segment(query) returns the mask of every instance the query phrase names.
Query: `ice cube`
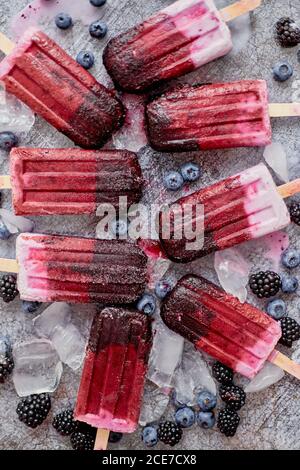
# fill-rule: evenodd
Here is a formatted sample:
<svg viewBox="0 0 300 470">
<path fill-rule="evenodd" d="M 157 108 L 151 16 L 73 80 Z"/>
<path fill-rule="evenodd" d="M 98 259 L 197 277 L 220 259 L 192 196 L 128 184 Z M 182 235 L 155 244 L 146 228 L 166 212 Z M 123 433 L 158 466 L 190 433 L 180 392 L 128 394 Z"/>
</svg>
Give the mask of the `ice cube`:
<svg viewBox="0 0 300 470">
<path fill-rule="evenodd" d="M 150 354 L 148 374 L 147 378 L 159 387 L 170 387 L 171 385 L 174 372 L 181 360 L 182 356 L 184 342 L 183 338 L 167 328 L 160 319 L 156 319 L 152 330 L 155 332 L 152 349 Z"/>
<path fill-rule="evenodd" d="M 85 349 L 85 340 L 77 327 L 72 320 L 72 309 L 67 303 L 57 302 L 51 305 L 40 315 L 34 319 L 34 327 L 39 336 L 48 338 L 53 344 L 62 362 L 66 364 L 74 370 L 77 370 L 81 365 L 84 357 Z"/>
<path fill-rule="evenodd" d="M 0 132 L 10 131 L 16 134 L 27 134 L 31 129 L 34 124 L 35 120 L 35 114 L 31 110 L 31 109 L 24 104 L 14 96 L 8 93 L 1 87 L 0 90 Z"/>
<path fill-rule="evenodd" d="M 213 379 L 210 371 L 202 355 L 199 351 L 195 350 L 193 346 L 187 343 L 186 342 L 181 364 L 179 366 L 176 370 L 173 383 L 176 394 L 176 400 L 181 403 L 191 406 L 195 405 L 197 402 L 197 394 L 203 390 L 207 390 L 216 395 L 216 385 Z"/>
<path fill-rule="evenodd" d="M 50 393 L 55 391 L 59 383 L 63 369 L 62 364 L 56 351 L 50 341 L 45 339 L 33 339 L 19 344 L 14 347 L 13 354 L 15 365 L 13 373 L 13 381 L 17 394 L 22 397 L 32 394 L 37 394 L 46 392 Z"/>
<path fill-rule="evenodd" d="M 163 415 L 168 405 L 169 401 L 169 396 L 168 391 L 160 388 L 158 388 L 152 385 L 148 384 L 145 389 L 141 411 L 139 419 L 139 424 L 142 426 L 158 421 Z"/>
<path fill-rule="evenodd" d="M 141 96 L 126 94 L 123 97 L 123 102 L 126 109 L 126 119 L 122 128 L 113 135 L 113 144 L 118 149 L 124 149 L 136 152 L 146 145 L 147 145 L 147 138 L 145 130 L 145 109 L 144 98 Z"/>
<path fill-rule="evenodd" d="M 21 216 L 17 216 L 12 212 L 6 209 L 1 208 L 0 211 L 0 216 L 4 224 L 11 234 L 13 234 L 25 232 L 32 232 L 34 229 L 34 223 L 30 220 Z"/>
<path fill-rule="evenodd" d="M 281 180 L 285 182 L 289 181 L 288 167 L 287 162 L 287 156 L 285 151 L 281 143 L 274 142 L 265 148 L 264 155 L 265 160 L 267 163 L 274 171 Z"/>
<path fill-rule="evenodd" d="M 246 384 L 245 391 L 247 393 L 258 392 L 263 390 L 279 381 L 283 378 L 285 374 L 283 370 L 270 362 L 266 362 L 263 368 L 247 386 Z"/>
<path fill-rule="evenodd" d="M 226 292 L 231 294 L 238 298 L 243 304 L 247 297 L 247 291 L 246 287 L 249 279 L 250 266 L 238 248 L 230 248 L 219 252 L 215 253 L 214 266 L 216 271 L 221 285 Z"/>
<path fill-rule="evenodd" d="M 253 33 L 251 23 L 250 13 L 245 14 L 240 16 L 231 21 L 229 25 L 231 32 L 232 36 L 233 46 L 232 50 L 229 54 L 234 55 L 240 54 L 243 49 L 247 46 L 250 39 Z"/>
</svg>

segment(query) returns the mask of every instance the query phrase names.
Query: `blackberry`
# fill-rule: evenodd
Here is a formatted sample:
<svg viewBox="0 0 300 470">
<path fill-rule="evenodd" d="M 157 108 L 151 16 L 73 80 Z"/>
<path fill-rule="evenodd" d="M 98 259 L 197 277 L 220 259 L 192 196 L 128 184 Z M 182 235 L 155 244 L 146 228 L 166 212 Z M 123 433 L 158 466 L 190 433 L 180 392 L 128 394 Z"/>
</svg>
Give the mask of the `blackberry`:
<svg viewBox="0 0 300 470">
<path fill-rule="evenodd" d="M 231 384 L 233 380 L 233 370 L 219 362 L 215 362 L 212 368 L 213 376 L 214 376 L 216 380 L 222 384 Z"/>
<path fill-rule="evenodd" d="M 158 428 L 158 439 L 164 443 L 165 444 L 172 446 L 172 447 L 178 444 L 182 437 L 182 432 L 183 434 L 181 427 L 176 424 L 175 422 L 171 421 L 167 421 L 160 424 Z"/>
<path fill-rule="evenodd" d="M 7 339 L 5 338 L 0 338 L 0 383 L 4 383 L 5 379 L 10 375 L 14 367 L 14 361 L 12 355 L 12 350 L 10 345 Z"/>
<path fill-rule="evenodd" d="M 268 298 L 273 296 L 277 294 L 281 287 L 281 280 L 280 276 L 276 273 L 271 271 L 267 271 L 265 272 L 261 271 L 257 273 L 250 276 L 249 282 L 250 288 L 255 295 L 259 298 L 264 298 L 264 297 Z"/>
<path fill-rule="evenodd" d="M 78 430 L 79 424 L 78 422 L 74 420 L 73 409 L 66 409 L 61 412 L 55 415 L 55 416 L 52 422 L 52 426 L 55 428 L 58 433 L 64 436 L 69 435 Z"/>
<path fill-rule="evenodd" d="M 71 435 L 71 444 L 73 449 L 79 451 L 93 451 L 95 443 L 96 435 L 96 431 L 91 427 L 87 427 L 85 428 L 80 426 L 80 429 L 75 432 Z"/>
<path fill-rule="evenodd" d="M 221 399 L 226 403 L 227 407 L 237 411 L 242 408 L 245 404 L 246 399 L 246 395 L 243 389 L 233 384 L 229 384 L 231 385 L 223 385 L 221 386 L 219 391 Z"/>
<path fill-rule="evenodd" d="M 296 202 L 293 202 L 289 207 L 290 216 L 293 223 L 294 222 L 296 224 L 300 226 L 300 203 Z"/>
<path fill-rule="evenodd" d="M 24 398 L 18 403 L 16 411 L 18 415 L 20 421 L 24 422 L 28 427 L 35 428 L 41 424 L 46 418 L 51 408 L 51 400 L 49 394 L 44 393 L 42 394 L 34 394 Z"/>
<path fill-rule="evenodd" d="M 292 347 L 293 342 L 299 340 L 300 338 L 300 325 L 293 319 L 289 317 L 285 317 L 280 320 L 280 323 L 282 331 L 282 335 L 279 341 L 282 344 L 288 347 Z"/>
<path fill-rule="evenodd" d="M 276 35 L 278 41 L 282 47 L 292 47 L 297 46 L 300 42 L 300 30 L 293 19 L 285 17 L 276 22 Z"/>
<path fill-rule="evenodd" d="M 16 277 L 13 275 L 4 275 L 1 280 L 0 285 L 0 296 L 4 301 L 4 302 L 8 303 L 14 300 L 14 298 L 18 295 L 18 291 L 16 285 Z"/>
<path fill-rule="evenodd" d="M 239 424 L 240 420 L 240 418 L 236 412 L 236 411 L 226 407 L 227 408 L 223 409 L 219 412 L 218 418 L 217 425 L 220 430 L 221 433 L 225 434 L 225 436 L 229 437 L 233 437 L 235 434 Z"/>
</svg>

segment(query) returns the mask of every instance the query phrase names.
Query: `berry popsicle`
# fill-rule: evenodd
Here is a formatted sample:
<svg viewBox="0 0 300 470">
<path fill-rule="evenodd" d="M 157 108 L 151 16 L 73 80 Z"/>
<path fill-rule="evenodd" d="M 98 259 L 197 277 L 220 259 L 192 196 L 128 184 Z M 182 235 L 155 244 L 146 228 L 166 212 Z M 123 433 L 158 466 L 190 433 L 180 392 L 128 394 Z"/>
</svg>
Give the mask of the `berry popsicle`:
<svg viewBox="0 0 300 470">
<path fill-rule="evenodd" d="M 189 151 L 244 147 L 265 146 L 271 144 L 272 133 L 270 117 L 289 116 L 300 116 L 300 103 L 280 103 L 269 104 L 267 84 L 264 80 L 242 80 L 236 82 L 194 86 L 187 85 L 171 90 L 149 103 L 146 111 L 148 134 L 151 146 L 159 151 Z"/>
<path fill-rule="evenodd" d="M 9 55 L 0 63 L 0 80 L 4 85 L 7 91 L 13 94 L 61 132 L 70 138 L 75 144 L 88 149 L 101 147 L 110 137 L 113 131 L 122 125 L 124 117 L 124 110 L 120 101 L 116 98 L 115 94 L 96 81 L 94 77 L 74 60 L 48 36 L 35 28 L 29 28 L 16 46 L 0 34 L 0 49 Z"/>
<path fill-rule="evenodd" d="M 235 298 L 204 278 L 193 275 L 185 275 L 177 284 L 173 290 L 167 297 L 162 306 L 161 316 L 168 327 L 194 344 L 196 348 L 206 353 L 235 371 L 249 378 L 253 378 L 262 368 L 267 359 L 300 379 L 300 365 L 295 363 L 279 352 L 274 349 L 281 336 L 280 324 L 263 312 L 248 303 L 242 304 Z"/>
<path fill-rule="evenodd" d="M 173 79 L 192 71 L 205 64 L 227 54 L 232 48 L 231 34 L 225 22 L 249 11 L 253 10 L 261 4 L 261 0 L 243 0 L 218 12 L 213 0 L 179 0 L 155 14 L 143 23 L 109 41 L 103 56 L 104 65 L 117 87 L 130 92 L 142 92 L 160 82 Z"/>
<path fill-rule="evenodd" d="M 107 305 L 130 304 L 136 301 L 144 292 L 147 281 L 147 257 L 137 245 L 130 242 L 115 240 L 103 240 L 64 236 L 23 233 L 18 236 L 16 244 L 16 260 L 0 260 L 0 271 L 18 272 L 18 289 L 22 300 L 45 302 L 98 303 Z"/>
<path fill-rule="evenodd" d="M 75 411 L 75 419 L 89 424 L 97 428 L 115 432 L 132 433 L 137 428 L 146 373 L 148 366 L 148 359 L 152 343 L 151 330 L 151 321 L 149 317 L 135 310 L 111 307 L 106 308 L 96 315 L 91 328 L 90 338 L 88 343 Z"/>
<path fill-rule="evenodd" d="M 233 176 L 228 178 L 176 201 L 160 212 L 160 240 L 167 256 L 175 262 L 189 262 L 217 251 L 232 247 L 244 242 L 261 237 L 286 227 L 290 222 L 289 210 L 282 199 L 300 191 L 300 180 L 296 180 L 280 187 L 276 187 L 271 174 L 265 165 L 260 164 Z M 188 244 L 198 239 L 203 235 L 203 244 L 194 249 Z M 183 235 L 178 238 L 178 220 L 177 215 L 179 215 L 183 226 Z M 191 207 L 192 218 L 185 224 L 184 216 Z M 164 234 L 165 220 L 169 220 L 170 228 L 169 233 Z M 190 226 L 194 226 L 194 233 L 189 234 L 188 239 L 185 235 L 186 231 Z M 203 208 L 201 214 L 197 215 L 196 208 Z"/>
<path fill-rule="evenodd" d="M 120 150 L 91 151 L 73 148 L 67 149 L 48 149 L 14 148 L 10 155 L 10 177 L 0 177 L 0 187 L 11 187 L 14 210 L 17 215 L 44 215 L 67 214 L 94 214 L 100 203 L 108 203 L 113 205 L 117 208 L 119 204 L 119 197 L 127 197 L 127 203 L 130 205 L 140 200 L 142 193 L 143 180 L 140 166 L 136 154 Z"/>
</svg>

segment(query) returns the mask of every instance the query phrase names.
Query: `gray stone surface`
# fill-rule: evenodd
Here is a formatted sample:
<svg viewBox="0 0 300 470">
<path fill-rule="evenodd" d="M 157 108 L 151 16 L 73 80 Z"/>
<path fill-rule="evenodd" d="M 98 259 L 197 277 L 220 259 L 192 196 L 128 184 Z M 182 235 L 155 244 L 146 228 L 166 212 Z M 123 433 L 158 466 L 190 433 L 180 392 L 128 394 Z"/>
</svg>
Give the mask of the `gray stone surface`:
<svg viewBox="0 0 300 470">
<path fill-rule="evenodd" d="M 278 17 L 290 15 L 300 20 L 299 0 L 264 0 L 261 8 L 251 15 L 252 36 L 240 51 L 208 65 L 179 81 L 193 83 L 248 78 L 263 78 L 268 81 L 271 101 L 291 101 L 293 92 L 300 90 L 300 65 L 297 61 L 296 53 L 297 49 L 285 50 L 276 45 L 272 36 L 273 24 Z M 300 389 L 297 380 L 286 376 L 280 383 L 261 393 L 249 396 L 247 404 L 241 412 L 242 422 L 236 437 L 228 440 L 215 430 L 205 432 L 195 427 L 185 433 L 178 449 L 300 449 Z M 10 379 L 0 387 L 0 449 L 70 449 L 69 439 L 60 437 L 51 427 L 51 414 L 75 399 L 81 371 L 75 373 L 65 367 L 62 380 L 58 390 L 53 396 L 53 408 L 50 416 L 44 424 L 36 430 L 31 430 L 18 421 L 15 410 L 18 399 Z M 204 176 L 198 186 L 204 185 L 262 161 L 263 149 L 242 149 L 193 154 L 203 167 Z M 127 28 L 161 7 L 170 4 L 172 0 L 120 0 L 110 7 L 110 0 L 101 13 L 109 24 L 109 37 Z M 90 41 L 88 29 L 77 22 L 71 33 L 59 33 L 52 24 L 45 25 L 45 29 L 75 57 L 76 52 L 86 46 L 94 50 L 97 60 L 96 66 L 93 71 L 100 80 L 106 77 L 101 62 L 101 49 L 105 42 Z M 275 119 L 273 123 L 274 139 L 284 145 L 288 155 L 290 175 L 295 177 L 300 175 L 300 163 L 298 157 L 300 149 L 299 119 Z M 95 233 L 96 217 L 46 217 L 35 219 L 37 232 L 47 231 L 87 236 Z M 10 334 L 14 342 L 29 338 L 32 333 L 30 320 L 25 320 L 18 300 L 8 305 L 0 303 L 0 332 Z M 172 168 L 191 157 L 191 154 L 173 155 L 160 155 L 147 148 L 140 152 L 140 157 L 146 176 L 152 176 L 154 172 L 161 175 L 166 168 Z M 40 119 L 37 119 L 33 130 L 22 144 L 29 146 L 68 146 L 69 141 Z M 0 0 L 0 30 L 8 31 L 9 18 L 27 4 L 27 0 Z M 273 64 L 286 57 L 295 68 L 294 77 L 284 85 L 273 81 L 271 71 Z M 76 318 L 86 335 L 93 308 L 78 306 Z M 143 449 L 138 432 L 134 434 L 123 438 L 117 449 Z M 214 279 L 213 258 L 209 257 L 196 263 L 191 269 L 199 271 Z M 0 244 L 0 256 L 14 257 L 15 239 Z M 289 303 L 289 314 L 299 319 L 299 297 L 294 295 Z M 298 227 L 290 227 L 288 231 L 293 245 L 300 248 Z M 6 173 L 8 166 L 7 157 L 1 153 L 1 172 Z M 3 206 L 9 208 L 11 203 L 9 192 L 4 192 Z M 260 267 L 261 262 L 253 247 L 252 260 Z M 225 0 L 217 2 L 224 5 L 231 2 Z M 83 10 L 88 0 L 82 0 Z M 250 295 L 249 300 L 255 302 Z"/>
</svg>

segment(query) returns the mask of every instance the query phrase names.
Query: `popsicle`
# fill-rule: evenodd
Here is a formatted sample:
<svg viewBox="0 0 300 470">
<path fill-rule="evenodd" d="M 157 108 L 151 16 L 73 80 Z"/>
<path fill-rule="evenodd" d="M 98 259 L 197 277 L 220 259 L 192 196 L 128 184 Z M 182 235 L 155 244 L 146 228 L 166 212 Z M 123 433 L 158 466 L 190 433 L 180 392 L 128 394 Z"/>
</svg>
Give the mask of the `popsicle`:
<svg viewBox="0 0 300 470">
<path fill-rule="evenodd" d="M 148 359 L 152 343 L 151 330 L 151 322 L 149 317 L 134 310 L 110 307 L 106 308 L 96 315 L 91 329 L 90 338 L 88 343 L 75 411 L 75 419 L 89 424 L 97 428 L 124 433 L 132 433 L 137 428 L 146 373 L 148 365 Z"/>
<path fill-rule="evenodd" d="M 137 245 L 130 242 L 118 240 L 103 240 L 75 237 L 26 233 L 18 235 L 16 246 L 16 260 L 10 260 L 0 259 L 0 271 L 18 272 L 18 289 L 22 300 L 45 302 L 98 303 L 107 305 L 130 304 L 136 301 L 143 293 L 147 282 L 147 257 Z"/>
<path fill-rule="evenodd" d="M 264 80 L 242 80 L 235 82 L 193 86 L 185 85 L 167 92 L 162 96 L 155 99 L 147 105 L 146 114 L 149 140 L 152 147 L 161 151 L 184 151 L 205 150 L 244 147 L 266 146 L 271 143 L 272 133 L 270 117 L 289 116 L 300 116 L 300 103 L 277 103 L 269 104 L 267 84 Z"/>
<path fill-rule="evenodd" d="M 124 108 L 113 92 L 98 83 L 94 77 L 74 60 L 47 35 L 35 28 L 29 28 L 16 46 L 0 33 L 0 49 L 8 55 L 0 64 L 0 80 L 8 92 L 13 94 L 61 132 L 67 136 L 77 145 L 88 149 L 101 147 L 110 137 L 113 131 L 122 125 L 124 117 Z"/>
<path fill-rule="evenodd" d="M 300 379 L 300 365 L 295 363 L 274 348 L 281 336 L 280 324 L 263 312 L 248 303 L 242 304 L 235 298 L 204 278 L 193 275 L 186 275 L 178 283 L 164 301 L 161 312 L 161 316 L 168 327 L 194 344 L 196 348 L 206 353 L 239 373 L 249 378 L 253 378 L 261 369 L 266 361 L 268 360 Z"/>
<path fill-rule="evenodd" d="M 155 14 L 143 23 L 110 40 L 103 54 L 104 65 L 117 87 L 130 92 L 142 92 L 160 82 L 173 79 L 192 71 L 205 64 L 227 54 L 232 48 L 231 33 L 225 22 L 256 8 L 261 4 L 261 0 L 242 0 L 220 11 L 216 7 L 213 0 L 179 0 Z"/>
<path fill-rule="evenodd" d="M 176 201 L 160 212 L 160 222 L 159 227 L 161 243 L 168 257 L 176 262 L 189 262 L 213 252 L 232 247 L 244 242 L 261 237 L 284 228 L 290 223 L 289 211 L 283 199 L 300 191 L 300 179 L 296 180 L 280 187 L 276 186 L 270 173 L 265 165 L 260 164 L 236 175 L 223 180 Z M 197 240 L 202 243 L 197 246 L 191 244 Z M 167 227 L 171 230 L 166 230 L 166 221 L 169 221 Z M 190 219 L 187 218 L 187 214 L 191 214 Z M 204 210 L 198 211 L 199 208 Z"/>
<path fill-rule="evenodd" d="M 93 214 L 101 203 L 108 203 L 118 207 L 120 197 L 126 197 L 128 206 L 140 200 L 142 193 L 143 180 L 140 166 L 136 154 L 128 151 L 116 150 L 109 150 L 101 151 L 72 148 L 68 149 L 14 148 L 10 155 L 10 176 L 0 176 L 0 188 L 12 188 L 12 195 L 14 210 L 17 215 L 44 215 L 67 214 Z"/>
</svg>

